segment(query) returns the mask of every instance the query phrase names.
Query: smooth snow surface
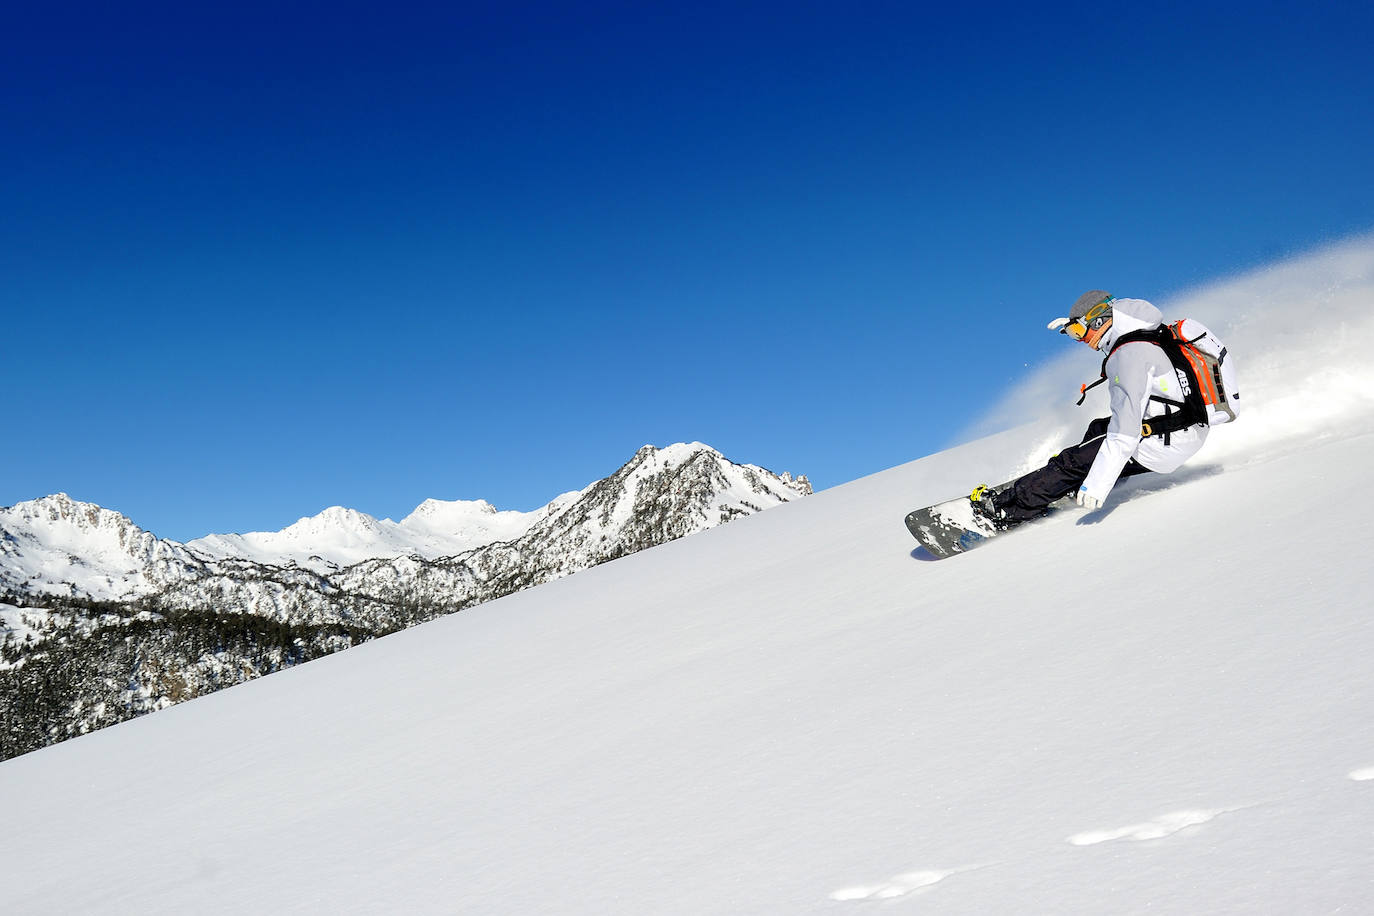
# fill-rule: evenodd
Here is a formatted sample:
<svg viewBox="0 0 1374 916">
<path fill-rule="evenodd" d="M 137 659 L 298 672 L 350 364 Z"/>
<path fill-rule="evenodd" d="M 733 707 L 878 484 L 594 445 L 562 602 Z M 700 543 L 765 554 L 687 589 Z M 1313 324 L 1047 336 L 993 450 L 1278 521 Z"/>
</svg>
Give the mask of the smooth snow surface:
<svg viewBox="0 0 1374 916">
<path fill-rule="evenodd" d="M 1125 482 L 1101 513 L 1066 512 L 959 558 L 925 561 L 901 525 L 905 511 L 1005 477 L 1044 443 L 1046 426 L 1015 429 L 272 676 L 0 764 L 0 853 L 8 913 L 370 912 L 635 914 L 952 913 L 1374 913 L 1374 616 L 1371 605 L 1374 499 L 1364 485 L 1374 434 L 1370 396 L 1314 378 L 1368 378 L 1368 324 L 1352 309 L 1344 342 L 1320 368 L 1281 348 L 1244 365 L 1250 411 L 1176 475 Z M 1289 410 L 1284 398 L 1322 390 L 1322 411 Z"/>
</svg>

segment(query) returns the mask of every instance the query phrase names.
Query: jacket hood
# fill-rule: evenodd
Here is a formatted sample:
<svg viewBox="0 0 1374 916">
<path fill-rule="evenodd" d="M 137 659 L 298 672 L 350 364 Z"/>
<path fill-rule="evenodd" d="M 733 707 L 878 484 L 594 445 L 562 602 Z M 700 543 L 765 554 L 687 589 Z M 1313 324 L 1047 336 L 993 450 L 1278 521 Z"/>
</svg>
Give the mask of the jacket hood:
<svg viewBox="0 0 1374 916">
<path fill-rule="evenodd" d="M 1109 352 L 1118 338 L 1131 332 L 1156 328 L 1163 323 L 1164 316 L 1158 308 L 1148 301 L 1140 299 L 1118 298 L 1112 302 L 1112 325 L 1105 335 L 1098 349 L 1102 352 Z"/>
</svg>

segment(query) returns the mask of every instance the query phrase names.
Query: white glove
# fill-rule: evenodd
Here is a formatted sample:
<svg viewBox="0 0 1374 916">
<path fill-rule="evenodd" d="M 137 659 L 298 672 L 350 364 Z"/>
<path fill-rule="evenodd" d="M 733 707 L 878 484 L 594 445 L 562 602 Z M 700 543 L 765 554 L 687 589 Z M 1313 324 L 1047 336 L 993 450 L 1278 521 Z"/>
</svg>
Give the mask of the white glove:
<svg viewBox="0 0 1374 916">
<path fill-rule="evenodd" d="M 1081 486 L 1077 492 L 1076 497 L 1076 501 L 1078 505 L 1090 510 L 1100 509 L 1104 501 L 1088 493 L 1087 486 Z"/>
</svg>

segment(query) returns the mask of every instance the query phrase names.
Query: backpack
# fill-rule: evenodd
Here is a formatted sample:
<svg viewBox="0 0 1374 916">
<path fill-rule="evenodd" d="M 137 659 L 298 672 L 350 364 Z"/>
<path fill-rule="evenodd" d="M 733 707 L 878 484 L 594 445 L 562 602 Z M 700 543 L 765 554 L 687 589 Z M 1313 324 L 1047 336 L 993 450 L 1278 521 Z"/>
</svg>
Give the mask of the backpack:
<svg viewBox="0 0 1374 916">
<path fill-rule="evenodd" d="M 1183 319 L 1172 324 L 1164 324 L 1153 329 L 1128 333 L 1117 339 L 1103 361 L 1100 379 L 1081 387 L 1080 406 L 1091 388 L 1106 381 L 1106 364 L 1112 353 L 1125 344 L 1138 341 L 1154 343 L 1163 349 L 1176 371 L 1184 396 L 1181 402 L 1155 396 L 1150 399 L 1166 404 L 1166 414 L 1149 419 L 1142 427 L 1142 436 L 1162 435 L 1167 445 L 1170 434 L 1197 424 L 1216 425 L 1233 421 L 1237 418 L 1239 396 L 1233 362 L 1227 362 L 1228 350 L 1212 332 L 1195 319 Z"/>
<path fill-rule="evenodd" d="M 1233 362 L 1227 363 L 1228 349 L 1213 333 L 1198 321 L 1191 319 L 1182 319 L 1168 327 L 1182 354 L 1188 361 L 1200 385 L 1200 392 L 1206 409 L 1209 425 L 1217 425 L 1234 421 L 1237 417 L 1239 394 L 1237 387 Z"/>
</svg>

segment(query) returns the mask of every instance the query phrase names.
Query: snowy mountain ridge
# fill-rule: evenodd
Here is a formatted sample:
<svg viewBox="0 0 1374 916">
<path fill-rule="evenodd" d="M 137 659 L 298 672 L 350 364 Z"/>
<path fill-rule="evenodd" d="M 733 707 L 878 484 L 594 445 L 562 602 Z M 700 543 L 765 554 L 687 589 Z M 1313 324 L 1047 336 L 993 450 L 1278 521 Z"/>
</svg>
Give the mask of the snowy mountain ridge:
<svg viewBox="0 0 1374 916">
<path fill-rule="evenodd" d="M 572 491 L 531 512 L 500 511 L 484 500 L 426 500 L 399 523 L 335 505 L 278 531 L 207 535 L 184 544 L 158 538 L 121 514 L 59 493 L 0 509 L 0 587 L 105 600 L 126 600 L 152 594 L 178 581 L 217 572 L 225 563 L 238 570 L 246 563 L 267 567 L 297 567 L 324 576 L 368 560 L 413 557 L 432 560 L 466 554 L 499 543 L 516 541 L 568 509 L 599 486 L 600 481 L 580 491 Z M 678 533 L 701 530 L 733 515 L 749 513 L 810 492 L 809 483 L 754 466 L 731 463 L 720 452 L 700 443 L 679 443 L 662 449 L 645 445 L 631 462 L 636 470 L 625 491 L 631 498 L 614 506 L 615 523 L 623 525 L 636 511 L 633 495 L 650 477 L 677 468 L 711 468 L 711 495 L 688 508 L 693 517 Z"/>
<path fill-rule="evenodd" d="M 363 621 L 384 631 L 422 619 L 439 610 L 456 610 L 570 574 L 811 493 L 809 481 L 730 462 L 714 449 L 694 442 L 661 449 L 646 445 L 614 474 L 523 516 L 511 529 L 524 528 L 516 538 L 484 542 L 450 554 L 462 542 L 450 534 L 438 541 L 441 547 L 431 559 L 418 550 L 377 550 L 383 538 L 359 536 L 371 531 L 394 536 L 388 543 L 394 548 L 397 523 L 348 512 L 328 513 L 310 550 L 313 555 L 323 542 L 339 557 L 368 552 L 373 556 L 342 567 L 326 562 L 296 563 L 302 549 L 277 566 L 230 555 L 206 562 L 197 573 L 163 581 L 156 600 L 172 606 L 239 608 L 261 616 L 317 625 Z M 362 549 L 343 543 L 340 532 L 364 541 Z M 425 542 L 411 538 L 404 544 L 413 549 Z"/>
<path fill-rule="evenodd" d="M 187 542 L 188 547 L 207 557 L 251 559 L 256 562 L 283 566 L 292 563 L 327 572 L 372 558 L 411 555 L 433 558 L 460 553 L 498 541 L 517 539 L 549 511 L 547 506 L 533 512 L 499 511 L 485 501 L 445 501 L 428 499 L 398 523 L 335 505 L 314 516 L 305 517 L 277 532 L 251 532 L 243 534 L 213 534 Z"/>
<path fill-rule="evenodd" d="M 71 499 L 66 493 L 60 493 L 0 508 L 0 587 L 106 598 L 142 594 L 156 588 L 161 580 L 201 564 L 197 554 L 180 543 L 158 538 L 118 512 Z"/>
</svg>

